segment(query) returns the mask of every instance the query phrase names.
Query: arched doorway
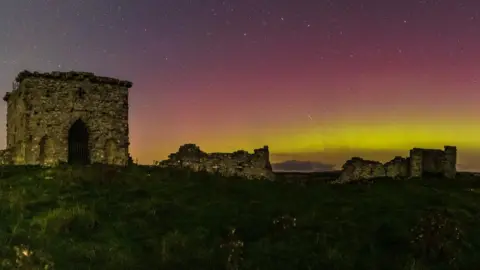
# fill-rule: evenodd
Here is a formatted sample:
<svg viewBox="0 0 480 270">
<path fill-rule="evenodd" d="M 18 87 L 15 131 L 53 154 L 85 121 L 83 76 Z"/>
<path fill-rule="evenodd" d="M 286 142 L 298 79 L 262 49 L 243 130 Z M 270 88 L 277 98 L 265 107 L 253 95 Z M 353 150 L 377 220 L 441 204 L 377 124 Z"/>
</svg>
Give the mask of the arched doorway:
<svg viewBox="0 0 480 270">
<path fill-rule="evenodd" d="M 68 164 L 79 164 L 84 165 L 90 163 L 90 155 L 88 146 L 89 138 L 89 134 L 86 125 L 83 121 L 79 119 L 73 123 L 69 130 L 68 135 Z"/>
</svg>

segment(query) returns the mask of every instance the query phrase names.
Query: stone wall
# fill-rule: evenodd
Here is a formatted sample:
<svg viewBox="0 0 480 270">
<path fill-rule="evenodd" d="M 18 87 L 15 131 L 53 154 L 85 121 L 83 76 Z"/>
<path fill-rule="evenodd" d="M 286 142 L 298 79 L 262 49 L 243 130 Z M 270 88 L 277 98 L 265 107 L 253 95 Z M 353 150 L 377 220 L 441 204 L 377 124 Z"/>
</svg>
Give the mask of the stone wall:
<svg viewBox="0 0 480 270">
<path fill-rule="evenodd" d="M 445 155 L 444 151 L 436 149 L 424 149 L 423 152 L 423 172 L 438 174 L 444 173 L 443 172 L 444 168 L 443 168 Z"/>
<path fill-rule="evenodd" d="M 410 164 L 410 158 L 405 158 L 398 156 L 395 157 L 395 158 L 390 161 L 385 163 L 384 166 L 386 172 L 386 176 L 390 178 L 399 179 L 401 179 L 409 176 Z"/>
<path fill-rule="evenodd" d="M 372 161 L 366 160 L 356 157 L 349 160 L 343 165 L 341 175 L 334 183 L 343 183 L 352 182 L 364 179 L 369 179 L 382 177 L 386 177 L 398 179 L 403 179 L 407 178 L 420 177 L 425 173 L 441 174 L 448 178 L 455 178 L 456 174 L 456 169 L 457 151 L 456 147 L 450 146 L 445 146 L 445 150 L 414 148 L 410 150 L 410 157 L 406 158 L 396 157 L 392 160 L 383 164 L 377 161 Z"/>
<path fill-rule="evenodd" d="M 453 146 L 445 146 L 444 151 L 445 155 L 444 164 L 444 175 L 448 178 L 455 178 L 457 171 L 456 172 L 457 156 L 457 148 Z"/>
<path fill-rule="evenodd" d="M 93 73 L 81 72 L 59 72 L 43 73 L 23 71 L 15 78 L 15 87 L 12 92 L 7 92 L 4 99 L 7 103 L 7 147 L 12 154 L 12 164 L 34 164 L 53 165 L 59 162 L 68 162 L 69 143 L 68 138 L 69 131 L 74 123 L 79 123 L 84 126 L 88 134 L 88 155 L 91 163 L 104 163 L 122 165 L 126 165 L 128 161 L 129 136 L 128 123 L 128 89 L 132 86 L 131 82 L 105 77 L 97 76 Z"/>
<path fill-rule="evenodd" d="M 438 149 L 427 149 L 415 148 L 410 151 L 410 155 L 411 161 L 410 177 L 421 177 L 423 173 L 440 174 L 448 178 L 455 178 L 456 174 L 457 152 L 457 148 L 454 146 L 445 146 L 443 151 Z"/>
<path fill-rule="evenodd" d="M 382 177 L 399 178 L 406 177 L 408 174 L 408 164 L 409 160 L 401 157 L 396 157 L 390 161 L 384 164 L 380 162 L 376 161 L 366 160 L 358 157 L 354 157 L 346 162 L 342 167 L 342 171 L 340 176 L 335 182 L 339 183 L 343 183 L 366 179 L 378 178 Z"/>
<path fill-rule="evenodd" d="M 410 177 L 421 177 L 423 172 L 423 149 L 418 148 L 414 148 L 410 150 Z"/>
<path fill-rule="evenodd" d="M 180 147 L 177 153 L 170 154 L 167 160 L 155 164 L 162 167 L 187 168 L 196 171 L 206 171 L 212 173 L 218 173 L 225 176 L 239 176 L 251 179 L 259 179 L 263 178 L 271 180 L 275 180 L 269 158 L 269 150 L 267 146 L 259 149 L 255 149 L 253 155 L 247 152 L 242 150 L 231 153 L 204 153 L 199 147 L 194 144 L 185 144 Z"/>
<path fill-rule="evenodd" d="M 0 150 L 0 165 L 12 165 L 12 148 L 8 149 L 6 149 Z"/>
</svg>

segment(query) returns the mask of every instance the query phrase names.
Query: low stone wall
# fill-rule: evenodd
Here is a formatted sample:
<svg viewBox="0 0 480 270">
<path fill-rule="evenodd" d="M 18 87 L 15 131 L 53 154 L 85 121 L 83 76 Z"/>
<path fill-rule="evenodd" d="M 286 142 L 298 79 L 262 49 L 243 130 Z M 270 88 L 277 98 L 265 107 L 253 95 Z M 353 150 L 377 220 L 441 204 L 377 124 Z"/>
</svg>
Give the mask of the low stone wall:
<svg viewBox="0 0 480 270">
<path fill-rule="evenodd" d="M 356 181 L 364 179 L 369 179 L 381 177 L 388 177 L 398 179 L 404 178 L 409 176 L 409 165 L 410 159 L 408 158 L 396 157 L 388 162 L 384 164 L 378 161 L 366 160 L 358 157 L 354 157 L 346 162 L 342 167 L 342 172 L 339 177 L 334 183 L 344 183 Z"/>
<path fill-rule="evenodd" d="M 365 160 L 358 157 L 354 157 L 346 162 L 342 167 L 342 171 L 340 176 L 334 183 L 344 183 L 356 181 L 366 179 L 378 178 L 383 177 L 388 177 L 398 179 L 404 178 L 409 176 L 409 158 L 396 157 L 390 161 L 383 164 L 377 161 Z"/>
<path fill-rule="evenodd" d="M 410 158 L 406 158 L 398 156 L 395 157 L 395 158 L 388 162 L 384 164 L 385 171 L 387 177 L 398 179 L 409 177 L 410 163 Z"/>
<path fill-rule="evenodd" d="M 185 144 L 180 147 L 177 153 L 170 154 L 167 160 L 156 162 L 156 166 L 172 168 L 187 168 L 196 171 L 205 171 L 211 173 L 218 173 L 225 176 L 240 176 L 249 179 L 263 179 L 274 180 L 274 175 L 272 171 L 272 167 L 269 160 L 269 150 L 267 146 L 259 149 L 255 149 L 253 155 L 247 152 L 242 150 L 231 153 L 207 153 L 202 151 L 199 147 L 194 144 Z"/>
<path fill-rule="evenodd" d="M 379 177 L 386 177 L 386 171 L 384 165 L 381 163 L 376 161 L 366 160 L 358 157 L 354 157 L 346 162 L 342 167 L 342 172 L 339 178 L 334 182 L 339 183 L 343 183 L 350 182 L 362 179 L 367 179 Z"/>
</svg>

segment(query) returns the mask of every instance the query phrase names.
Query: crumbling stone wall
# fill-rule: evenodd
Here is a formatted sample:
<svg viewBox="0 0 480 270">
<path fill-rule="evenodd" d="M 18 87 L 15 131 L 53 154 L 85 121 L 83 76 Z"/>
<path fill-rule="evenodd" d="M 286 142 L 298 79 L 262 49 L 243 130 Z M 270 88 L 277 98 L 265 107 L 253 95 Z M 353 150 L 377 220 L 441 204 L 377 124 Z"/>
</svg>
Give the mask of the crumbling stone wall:
<svg viewBox="0 0 480 270">
<path fill-rule="evenodd" d="M 348 161 L 343 165 L 340 177 L 334 183 L 341 183 L 351 182 L 359 180 L 386 177 L 400 179 L 417 177 L 421 177 L 425 173 L 431 173 L 442 174 L 448 178 L 455 178 L 456 172 L 457 149 L 453 146 L 445 146 L 444 151 L 435 149 L 430 149 L 414 148 L 410 150 L 410 157 L 406 158 L 396 157 L 392 160 L 383 164 L 377 161 L 370 161 L 355 157 Z"/>
<path fill-rule="evenodd" d="M 409 176 L 410 162 L 410 158 L 405 158 L 398 156 L 397 156 L 393 159 L 385 163 L 384 166 L 387 178 L 388 177 L 397 179 L 400 178 L 404 178 Z"/>
<path fill-rule="evenodd" d="M 386 174 L 383 164 L 377 161 L 365 160 L 361 158 L 357 157 L 353 157 L 353 158 L 347 161 L 342 167 L 342 172 L 337 182 L 349 182 L 353 180 L 366 179 L 377 177 L 384 177 Z"/>
<path fill-rule="evenodd" d="M 0 150 L 0 165 L 12 165 L 12 148 L 8 149 L 6 149 Z"/>
<path fill-rule="evenodd" d="M 410 177 L 421 177 L 423 173 L 427 173 L 442 174 L 448 178 L 455 178 L 456 174 L 457 152 L 457 148 L 454 146 L 445 146 L 443 151 L 436 149 L 429 149 L 413 148 L 410 152 Z"/>
<path fill-rule="evenodd" d="M 414 148 L 410 150 L 410 177 L 421 177 L 423 172 L 423 149 L 419 148 Z"/>
<path fill-rule="evenodd" d="M 434 173 L 442 173 L 443 171 L 443 162 L 445 155 L 444 151 L 436 149 L 423 149 L 423 160 L 422 158 L 423 166 L 423 172 Z"/>
<path fill-rule="evenodd" d="M 23 71 L 16 76 L 13 92 L 7 92 L 4 99 L 7 103 L 7 150 L 12 153 L 10 162 L 14 164 L 34 164 L 51 165 L 68 161 L 69 143 L 68 137 L 69 131 L 74 123 L 82 123 L 86 128 L 88 136 L 88 155 L 91 163 L 103 163 L 121 165 L 127 165 L 129 156 L 128 103 L 128 89 L 132 87 L 132 82 L 98 76 L 92 73 L 82 72 L 59 72 L 43 73 Z"/>
<path fill-rule="evenodd" d="M 455 178 L 455 177 L 457 173 L 456 167 L 457 161 L 457 148 L 453 146 L 445 146 L 444 151 L 445 154 L 443 167 L 444 169 L 443 173 L 445 177 L 450 178 Z"/>
<path fill-rule="evenodd" d="M 204 153 L 199 147 L 194 144 L 185 144 L 180 147 L 177 153 L 170 154 L 167 160 L 161 161 L 155 164 L 162 167 L 187 168 L 196 171 L 206 171 L 212 173 L 218 173 L 225 176 L 239 176 L 251 179 L 258 179 L 262 178 L 274 180 L 274 176 L 269 158 L 269 150 L 267 146 L 259 149 L 255 149 L 253 155 L 247 152 L 242 150 L 231 153 Z"/>
</svg>

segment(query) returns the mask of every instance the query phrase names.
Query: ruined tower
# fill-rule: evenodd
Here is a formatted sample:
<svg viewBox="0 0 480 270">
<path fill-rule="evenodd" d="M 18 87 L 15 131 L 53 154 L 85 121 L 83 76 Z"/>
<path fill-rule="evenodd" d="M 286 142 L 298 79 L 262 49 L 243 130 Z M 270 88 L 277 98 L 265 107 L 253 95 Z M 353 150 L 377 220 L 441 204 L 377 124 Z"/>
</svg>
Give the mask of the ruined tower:
<svg viewBox="0 0 480 270">
<path fill-rule="evenodd" d="M 456 146 L 444 146 L 444 150 L 436 149 L 431 149 L 413 148 L 410 152 L 410 177 L 421 177 L 425 173 L 440 174 L 447 178 L 455 178 L 456 174 L 457 150 Z"/>
<path fill-rule="evenodd" d="M 7 103 L 7 149 L 0 153 L 4 163 L 54 165 L 60 162 L 67 162 L 73 164 L 82 164 L 99 163 L 121 165 L 126 165 L 129 157 L 128 96 L 128 89 L 132 87 L 132 82 L 98 76 L 92 73 L 82 72 L 59 72 L 43 73 L 24 71 L 17 75 L 12 92 L 7 92 L 4 99 Z"/>
</svg>

